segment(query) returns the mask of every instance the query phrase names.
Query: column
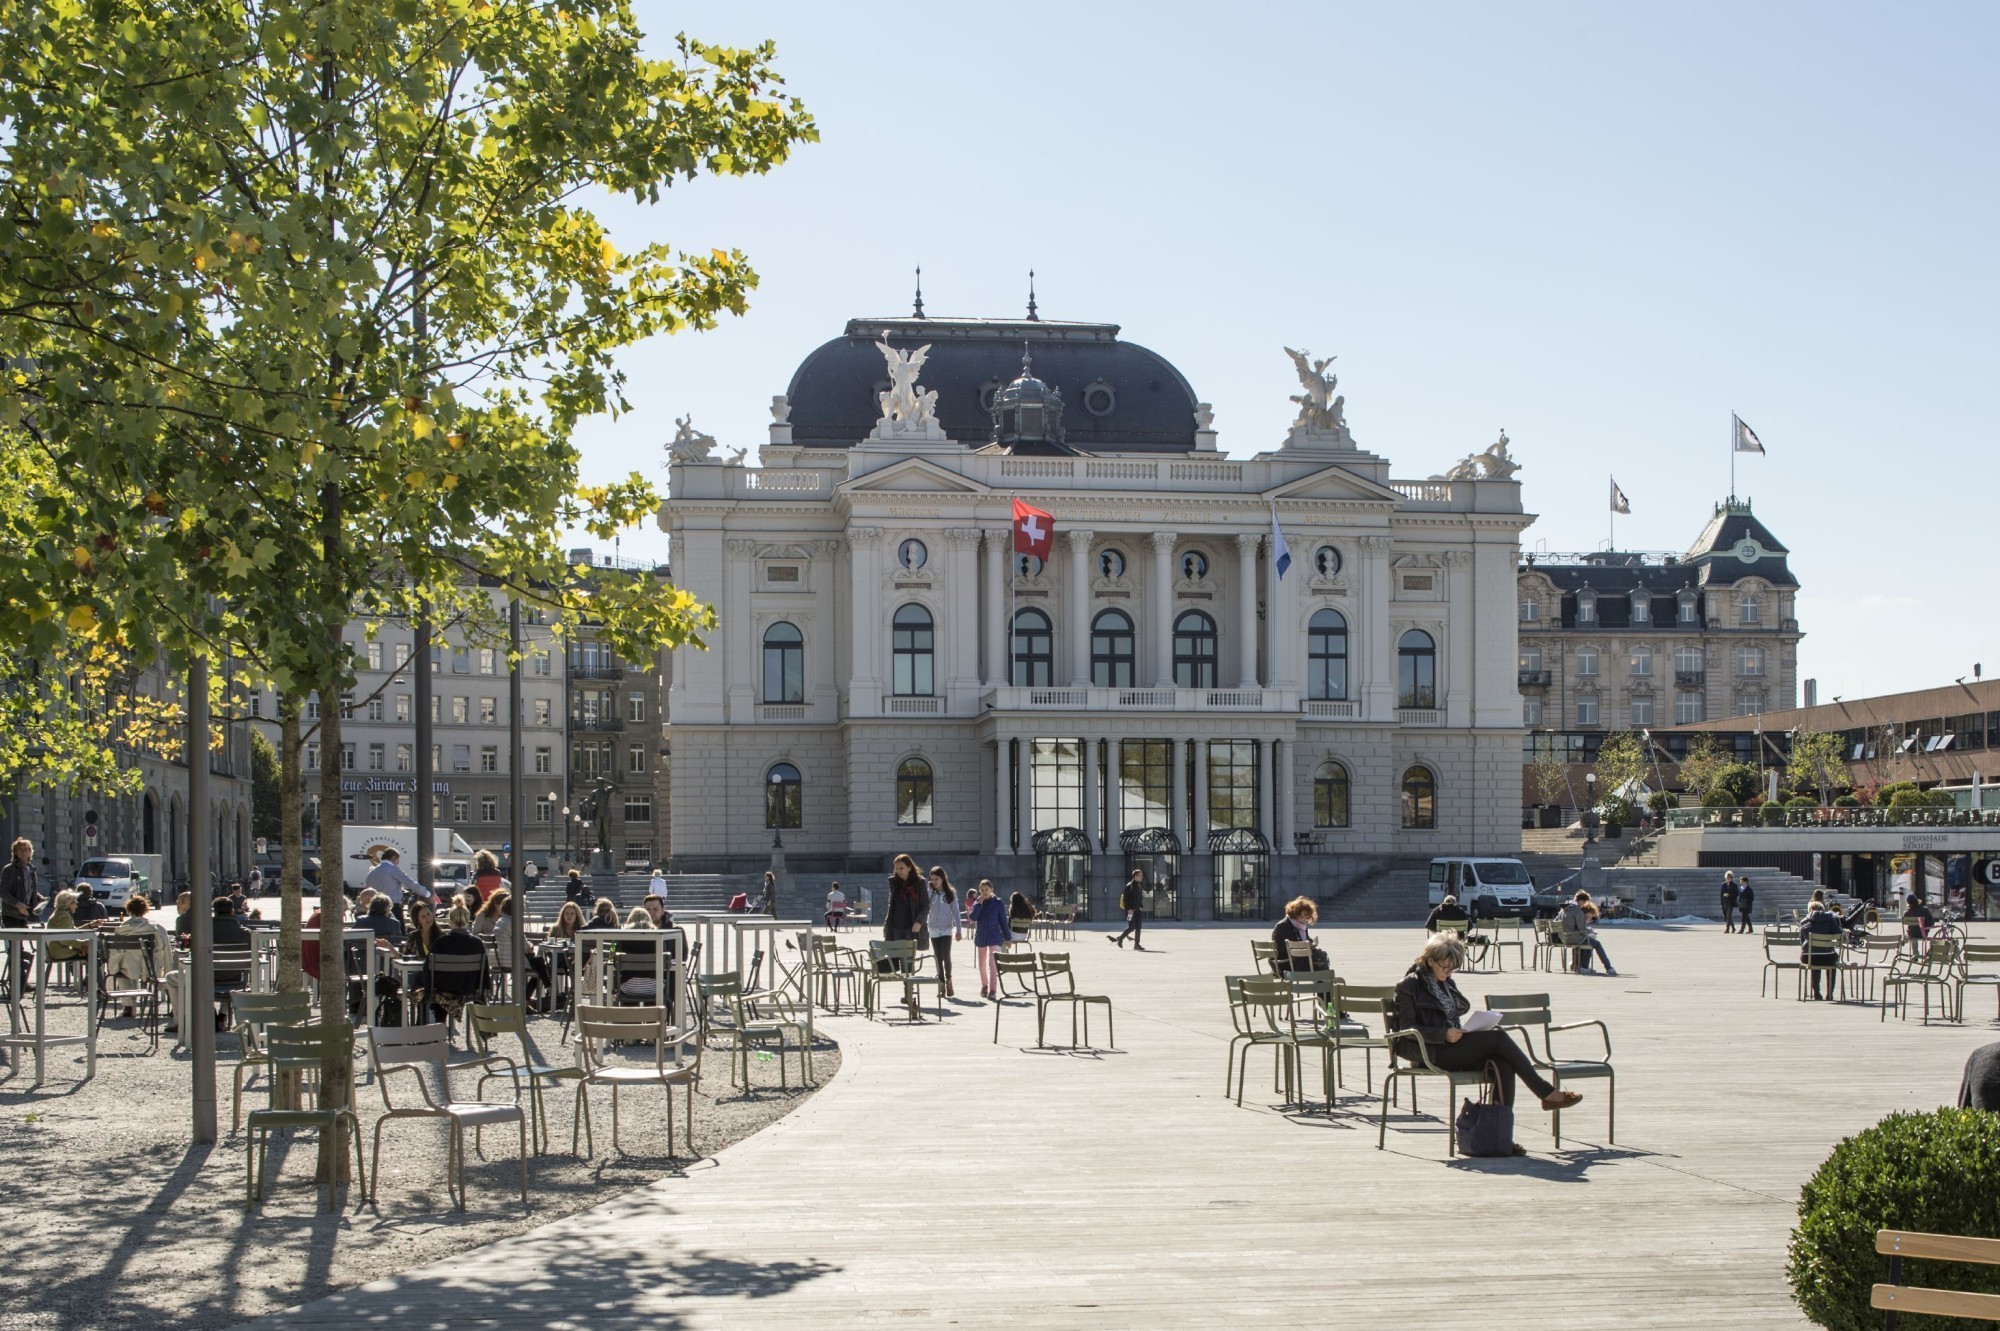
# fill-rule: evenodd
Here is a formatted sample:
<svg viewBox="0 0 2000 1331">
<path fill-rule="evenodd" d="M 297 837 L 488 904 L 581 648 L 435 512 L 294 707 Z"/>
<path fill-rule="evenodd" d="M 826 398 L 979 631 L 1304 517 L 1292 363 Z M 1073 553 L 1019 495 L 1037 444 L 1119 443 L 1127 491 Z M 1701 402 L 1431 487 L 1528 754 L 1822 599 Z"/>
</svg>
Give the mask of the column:
<svg viewBox="0 0 2000 1331">
<path fill-rule="evenodd" d="M 850 632 L 853 667 L 849 688 L 850 715 L 879 715 L 883 690 L 881 670 L 884 628 L 880 613 L 880 573 L 876 562 L 882 535 L 881 528 L 852 528 L 846 533 L 849 547 L 852 618 Z"/>
<path fill-rule="evenodd" d="M 1089 641 L 1090 596 L 1089 592 L 1090 552 L 1094 531 L 1067 528 L 1065 534 L 1068 545 L 1068 658 L 1071 666 L 1069 679 L 1074 687 L 1087 687 L 1091 680 Z"/>
<path fill-rule="evenodd" d="M 1187 755 L 1182 740 L 1170 740 L 1170 797 L 1169 824 L 1185 851 L 1192 852 L 1191 833 L 1188 817 L 1186 766 Z"/>
<path fill-rule="evenodd" d="M 1470 551 L 1452 550 L 1443 554 L 1447 594 L 1447 617 L 1439 648 L 1444 656 L 1438 678 L 1441 693 L 1440 704 L 1446 711 L 1446 724 L 1454 727 L 1474 725 L 1474 666 L 1472 645 L 1480 640 L 1475 622 L 1477 611 L 1473 596 Z"/>
<path fill-rule="evenodd" d="M 1017 854 L 1032 854 L 1033 826 L 1033 740 L 1024 736 L 1019 742 L 1020 754 L 1019 774 L 1016 794 Z"/>
<path fill-rule="evenodd" d="M 1198 739 L 1190 741 L 1194 748 L 1193 781 L 1193 824 L 1191 830 L 1193 843 L 1189 848 L 1191 853 L 1206 853 L 1209 828 L 1209 810 L 1208 793 L 1209 785 L 1207 741 Z"/>
<path fill-rule="evenodd" d="M 1099 741 L 1094 738 L 1087 738 L 1080 741 L 1083 788 L 1082 813 L 1082 829 L 1094 847 L 1098 836 L 1098 757 Z"/>
<path fill-rule="evenodd" d="M 995 778 L 993 788 L 995 819 L 995 855 L 1003 857 L 1011 853 L 1010 840 L 1010 806 L 1008 795 L 1010 780 L 1010 748 L 1008 739 L 1003 736 L 996 740 Z"/>
<path fill-rule="evenodd" d="M 1277 792 L 1275 777 L 1275 741 L 1263 739 L 1258 746 L 1258 781 L 1261 797 L 1258 810 L 1258 826 L 1267 843 L 1276 847 L 1275 811 Z"/>
<path fill-rule="evenodd" d="M 1297 800 L 1294 742 L 1286 740 L 1278 753 L 1277 772 L 1277 784 L 1274 789 L 1277 836 L 1282 854 L 1291 855 L 1296 854 L 1295 833 L 1295 819 Z"/>
<path fill-rule="evenodd" d="M 1153 555 L 1150 589 L 1152 607 L 1150 633 L 1154 646 L 1154 682 L 1157 687 L 1172 687 L 1174 682 L 1172 645 L 1173 555 L 1178 536 L 1171 532 L 1153 532 L 1151 536 Z"/>
<path fill-rule="evenodd" d="M 1004 576 L 1009 564 L 1011 529 L 984 531 L 985 564 L 984 569 L 983 615 L 985 656 L 984 682 L 990 687 L 1005 685 L 1010 681 L 1005 662 L 1004 610 L 1006 595 Z M 1003 780 L 999 789 L 1006 788 Z"/>
<path fill-rule="evenodd" d="M 1258 686 L 1256 661 L 1258 624 L 1257 611 L 1257 550 L 1260 537 L 1253 534 L 1238 534 L 1235 538 L 1238 572 L 1238 658 L 1237 689 L 1252 689 Z"/>
<path fill-rule="evenodd" d="M 1114 737 L 1105 741 L 1106 751 L 1105 811 L 1104 816 L 1105 834 L 1103 848 L 1107 853 L 1116 853 L 1119 846 L 1122 787 L 1120 777 L 1120 741 Z"/>
<path fill-rule="evenodd" d="M 1361 567 L 1355 575 L 1363 610 L 1360 642 L 1350 637 L 1350 670 L 1358 674 L 1359 691 L 1351 689 L 1351 694 L 1362 701 L 1362 716 L 1369 721 L 1393 722 L 1397 698 L 1397 631 L 1391 618 L 1390 569 L 1392 538 L 1384 534 L 1358 538 Z"/>
</svg>

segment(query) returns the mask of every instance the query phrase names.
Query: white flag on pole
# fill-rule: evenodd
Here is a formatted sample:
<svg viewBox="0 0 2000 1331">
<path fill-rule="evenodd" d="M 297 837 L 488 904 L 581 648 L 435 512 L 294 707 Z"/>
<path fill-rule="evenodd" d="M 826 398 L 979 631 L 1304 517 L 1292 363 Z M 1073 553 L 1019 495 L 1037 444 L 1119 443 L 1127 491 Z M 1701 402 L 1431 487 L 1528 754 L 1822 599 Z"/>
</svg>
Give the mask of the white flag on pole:
<svg viewBox="0 0 2000 1331">
<path fill-rule="evenodd" d="M 1756 433 L 1739 417 L 1732 413 L 1734 436 L 1734 452 L 1747 453 L 1765 454 L 1766 450 Z"/>
<path fill-rule="evenodd" d="M 1610 512 L 1617 514 L 1630 514 L 1631 510 L 1628 498 L 1616 483 L 1615 478 L 1611 478 L 1610 482 L 1609 501 Z"/>
<path fill-rule="evenodd" d="M 1292 560 L 1286 540 L 1279 524 L 1277 512 L 1274 501 L 1271 506 L 1273 563 L 1279 579 L 1283 578 L 1291 565 Z"/>
</svg>

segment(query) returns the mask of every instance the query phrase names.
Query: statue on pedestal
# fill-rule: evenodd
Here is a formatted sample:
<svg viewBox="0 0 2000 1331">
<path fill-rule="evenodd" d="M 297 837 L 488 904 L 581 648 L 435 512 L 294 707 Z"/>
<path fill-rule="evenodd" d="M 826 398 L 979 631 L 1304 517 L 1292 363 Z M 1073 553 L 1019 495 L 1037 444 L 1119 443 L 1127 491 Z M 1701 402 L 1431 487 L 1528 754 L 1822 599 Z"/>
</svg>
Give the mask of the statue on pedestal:
<svg viewBox="0 0 2000 1331">
<path fill-rule="evenodd" d="M 936 391 L 923 391 L 916 380 L 931 348 L 929 343 L 910 352 L 900 352 L 882 340 L 877 345 L 884 357 L 890 380 L 889 389 L 876 395 L 882 414 L 876 429 L 877 437 L 913 436 L 927 438 L 942 435 L 935 416 Z"/>
<path fill-rule="evenodd" d="M 1521 467 L 1511 456 L 1509 449 L 1510 440 L 1503 428 L 1496 442 L 1484 450 L 1467 456 L 1445 473 L 1432 479 L 1451 480 L 1511 480 Z"/>
<path fill-rule="evenodd" d="M 691 424 L 691 415 L 676 419 L 677 433 L 667 446 L 670 462 L 683 463 L 709 460 L 717 442 L 713 436 L 694 430 Z"/>
<path fill-rule="evenodd" d="M 1292 427 L 1293 434 L 1330 437 L 1342 446 L 1352 448 L 1354 443 L 1344 418 L 1344 397 L 1335 395 L 1338 378 L 1329 368 L 1337 357 L 1312 360 L 1309 351 L 1288 348 L 1284 350 L 1292 360 L 1305 393 L 1289 397 L 1301 409 Z"/>
</svg>

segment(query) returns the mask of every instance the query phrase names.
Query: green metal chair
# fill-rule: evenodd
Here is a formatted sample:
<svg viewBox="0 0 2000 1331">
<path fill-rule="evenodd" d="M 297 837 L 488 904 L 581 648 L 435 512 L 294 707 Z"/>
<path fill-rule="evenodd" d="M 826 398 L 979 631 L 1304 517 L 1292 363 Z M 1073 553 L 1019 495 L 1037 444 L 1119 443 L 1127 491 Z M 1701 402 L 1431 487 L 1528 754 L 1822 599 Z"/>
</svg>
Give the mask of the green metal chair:
<svg viewBox="0 0 2000 1331">
<path fill-rule="evenodd" d="M 1299 1078 L 1298 1044 L 1292 1024 L 1294 997 L 1289 981 L 1273 978 L 1243 978 L 1240 985 L 1241 1003 L 1248 1016 L 1250 1027 L 1247 1040 L 1238 1047 L 1236 1074 L 1236 1103 L 1240 1108 L 1247 1075 L 1247 1061 L 1251 1051 L 1270 1048 L 1275 1058 L 1274 1072 L 1281 1081 L 1285 1104 L 1298 1104 L 1296 1090 Z"/>
<path fill-rule="evenodd" d="M 915 939 L 902 940 L 873 940 L 869 941 L 870 965 L 864 970 L 864 1015 L 873 1017 L 880 1001 L 880 992 L 884 985 L 899 984 L 903 987 L 904 1003 L 912 1021 L 922 1021 L 921 1004 L 915 992 L 920 988 L 928 985 L 935 990 L 937 1016 L 941 1021 L 943 1014 L 943 987 L 941 977 L 922 973 L 924 958 Z"/>
<path fill-rule="evenodd" d="M 361 1197 L 368 1198 L 367 1170 L 363 1167 L 358 1117 L 351 1108 L 290 1109 L 273 1106 L 250 1111 L 247 1122 L 246 1159 L 246 1206 L 253 1208 L 262 1197 L 267 1172 L 269 1135 L 274 1131 L 308 1130 L 322 1132 L 347 1130 L 352 1134 L 353 1163 L 360 1180 Z M 349 1022 L 336 1022 L 317 1025 L 266 1027 L 265 1036 L 271 1089 L 274 1094 L 282 1073 L 293 1071 L 315 1074 L 326 1060 L 352 1059 L 354 1028 Z M 321 1184 L 327 1202 L 336 1203 L 338 1183 Z"/>
<path fill-rule="evenodd" d="M 464 1130 L 474 1128 L 476 1149 L 482 1128 L 515 1121 L 519 1138 L 520 1193 L 524 1206 L 527 1201 L 527 1117 L 519 1103 L 456 1101 L 449 1092 L 450 1048 L 446 1026 L 437 1023 L 406 1027 L 370 1027 L 368 1033 L 370 1059 L 385 1107 L 374 1126 L 372 1163 L 380 1189 L 379 1155 L 383 1128 L 394 1120 L 428 1119 L 445 1121 L 450 1129 L 446 1181 L 460 1211 L 466 1207 Z M 408 1072 L 416 1082 L 422 1104 L 397 1107 L 391 1094 L 391 1073 Z M 422 1072 L 425 1064 L 435 1067 L 441 1100 L 435 1097 Z"/>
<path fill-rule="evenodd" d="M 1518 916 L 1504 916 L 1481 921 L 1481 927 L 1490 937 L 1489 948 L 1493 956 L 1496 970 L 1504 971 L 1504 951 L 1510 947 L 1516 952 L 1519 969 L 1526 970 L 1528 966 L 1525 941 L 1522 936 L 1522 924 Z"/>
<path fill-rule="evenodd" d="M 788 1088 L 785 1058 L 788 1039 L 800 1062 L 802 1085 L 811 1086 L 810 1051 L 805 1017 L 790 999 L 773 991 L 746 993 L 738 976 L 705 977 L 709 982 L 704 990 L 727 1004 L 731 1013 L 733 1034 L 730 1065 L 730 1082 L 750 1089 L 750 1056 L 756 1044 L 776 1041 L 781 1087 Z"/>
<path fill-rule="evenodd" d="M 1012 954 L 1002 951 L 994 954 L 997 981 L 1002 987 L 1010 976 L 1021 986 L 1020 996 L 1035 1008 L 1037 1024 L 1037 1048 L 1043 1044 L 1045 1008 L 1035 990 L 1037 966 L 1036 955 L 1027 952 Z M 996 997 L 994 1001 L 994 1043 L 998 1043 L 1001 1010 L 1007 1006 L 1004 998 Z M 1003 986 L 999 993 L 1006 993 Z"/>
<path fill-rule="evenodd" d="M 241 1054 L 233 1073 L 232 1132 L 241 1127 L 243 1094 L 247 1075 L 260 1066 L 268 1069 L 270 1061 L 263 1042 L 264 1030 L 273 1025 L 305 1026 L 311 1015 L 309 994 L 300 991 L 289 993 L 239 993 L 232 1002 Z"/>
<path fill-rule="evenodd" d="M 1334 1041 L 1336 1081 L 1344 1084 L 1343 1054 L 1358 1050 L 1364 1054 L 1365 1086 L 1373 1093 L 1372 1054 L 1377 1051 L 1389 1052 L 1386 1035 L 1377 1035 L 1366 1023 L 1370 1017 L 1380 1020 L 1388 1009 L 1384 1005 L 1393 1003 L 1395 986 L 1357 985 L 1339 981 L 1333 1000 L 1335 1013 L 1342 1019 L 1330 1019 L 1327 1028 Z"/>
<path fill-rule="evenodd" d="M 1037 957 L 1038 965 L 1034 975 L 1038 1012 L 1038 1047 L 1045 1035 L 1045 1021 L 1048 1008 L 1061 1004 L 1069 1005 L 1072 1015 L 1072 1048 L 1089 1048 L 1088 1012 L 1092 1005 L 1102 1005 L 1105 1010 L 1110 1048 L 1116 1048 L 1112 1000 L 1108 995 L 1082 993 L 1077 990 L 1069 953 L 1041 952 Z M 1078 1038 L 1078 1012 L 1082 1014 L 1082 1039 Z"/>
<path fill-rule="evenodd" d="M 1772 997 L 1779 997 L 1778 982 L 1786 972 L 1796 976 L 1802 994 L 1805 964 L 1799 955 L 1800 936 L 1796 930 L 1766 928 L 1763 937 L 1765 960 L 1760 975 L 1760 997 L 1764 996 L 1766 977 L 1770 980 Z"/>
<path fill-rule="evenodd" d="M 1930 1021 L 1929 996 L 1933 988 L 1939 992 L 1942 1015 L 1947 1019 L 1952 1019 L 1952 999 L 1955 992 L 1962 993 L 1956 986 L 1958 958 L 1957 946 L 1952 939 L 1926 939 L 1916 954 L 1899 956 L 1881 980 L 1882 995 L 1880 1020 L 1886 1021 L 1891 989 L 1896 991 L 1899 1018 L 1906 1015 L 1909 989 L 1918 989 L 1923 1003 L 1923 1020 L 1926 1025 Z"/>
<path fill-rule="evenodd" d="M 1452 1107 L 1460 1087 L 1476 1088 L 1486 1081 L 1484 1069 L 1451 1070 L 1438 1068 L 1432 1061 L 1424 1041 L 1417 1032 L 1396 1029 L 1394 989 L 1383 1002 L 1388 1065 L 1383 1087 L 1378 1125 L 1378 1149 L 1386 1149 L 1387 1112 L 1392 1101 L 1397 1099 L 1395 1083 L 1400 1078 L 1408 1081 L 1412 1096 L 1411 1113 L 1418 1113 L 1417 1084 L 1424 1079 L 1444 1080 L 1448 1089 L 1445 1117 L 1448 1133 L 1448 1156 L 1456 1156 L 1456 1117 Z"/>
<path fill-rule="evenodd" d="M 609 1086 L 612 1098 L 613 1150 L 619 1149 L 619 1089 L 633 1086 L 658 1085 L 666 1091 L 668 1153 L 673 1155 L 673 1087 L 685 1088 L 688 1151 L 693 1156 L 693 1094 L 699 1079 L 701 1043 L 692 1020 L 670 1027 L 666 1010 L 658 1006 L 577 1006 L 579 1065 L 586 1075 L 578 1081 L 572 1148 L 574 1153 L 579 1125 L 586 1136 L 590 1155 L 595 1149 L 587 1096 L 590 1086 Z M 629 1047 L 634 1041 L 653 1044 L 652 1062 L 620 1062 L 609 1052 L 614 1047 Z M 669 1044 L 675 1049 L 672 1060 L 666 1055 Z"/>
<path fill-rule="evenodd" d="M 517 1105 L 525 1088 L 528 1095 L 537 1154 L 548 1152 L 549 1134 L 542 1087 L 581 1079 L 584 1071 L 573 1065 L 553 1065 L 540 1062 L 530 1037 L 523 1008 L 512 1004 L 474 1004 L 464 1008 L 465 1025 L 481 1056 L 475 1063 L 460 1066 L 476 1066 L 483 1069 L 475 1085 L 475 1097 L 483 1097 L 488 1081 L 503 1081 L 513 1086 Z M 519 1040 L 523 1057 L 519 1062 L 491 1049 L 494 1041 L 509 1034 Z"/>
<path fill-rule="evenodd" d="M 1557 1024 L 1553 1022 L 1549 994 L 1488 994 L 1483 997 L 1486 1007 L 1501 1014 L 1502 1029 L 1520 1032 L 1532 1063 L 1546 1074 L 1558 1090 L 1568 1081 L 1602 1079 L 1607 1081 L 1607 1142 L 1615 1142 L 1615 1074 L 1611 1062 L 1611 1044 L 1605 1023 L 1595 1019 Z M 1553 1047 L 1553 1034 L 1595 1027 L 1599 1031 L 1603 1047 L 1602 1058 L 1558 1058 Z M 1561 1148 L 1561 1109 L 1552 1112 L 1552 1131 L 1555 1147 Z M 1538 1052 L 1534 1037 L 1539 1030 L 1542 1045 Z"/>
<path fill-rule="evenodd" d="M 1968 943 L 1960 947 L 1956 980 L 1955 1006 L 1962 1021 L 1964 1013 L 1964 990 L 1971 986 L 1987 986 L 1996 989 L 1996 998 L 2000 998 L 2000 945 Z"/>
</svg>

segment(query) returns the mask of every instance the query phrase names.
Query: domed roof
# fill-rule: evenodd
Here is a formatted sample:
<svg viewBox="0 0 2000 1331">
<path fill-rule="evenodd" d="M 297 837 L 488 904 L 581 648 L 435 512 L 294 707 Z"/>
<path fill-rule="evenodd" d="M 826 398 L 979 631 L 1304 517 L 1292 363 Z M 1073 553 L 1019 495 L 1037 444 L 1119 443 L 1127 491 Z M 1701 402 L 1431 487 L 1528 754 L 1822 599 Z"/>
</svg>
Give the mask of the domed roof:
<svg viewBox="0 0 2000 1331">
<path fill-rule="evenodd" d="M 1065 404 L 1064 439 L 1070 449 L 1083 452 L 1186 452 L 1194 449 L 1196 394 L 1174 365 L 1142 346 L 1119 340 L 1117 325 L 1048 321 L 897 318 L 851 320 L 842 336 L 819 346 L 801 363 L 788 388 L 794 443 L 816 447 L 849 447 L 871 434 L 881 414 L 876 395 L 889 386 L 878 339 L 902 351 L 931 346 L 919 379 L 922 388 L 938 392 L 936 415 L 947 436 L 971 448 L 991 441 L 993 396 L 1021 375 L 1023 343 L 1032 348 L 1034 377 L 1060 393 Z"/>
</svg>

